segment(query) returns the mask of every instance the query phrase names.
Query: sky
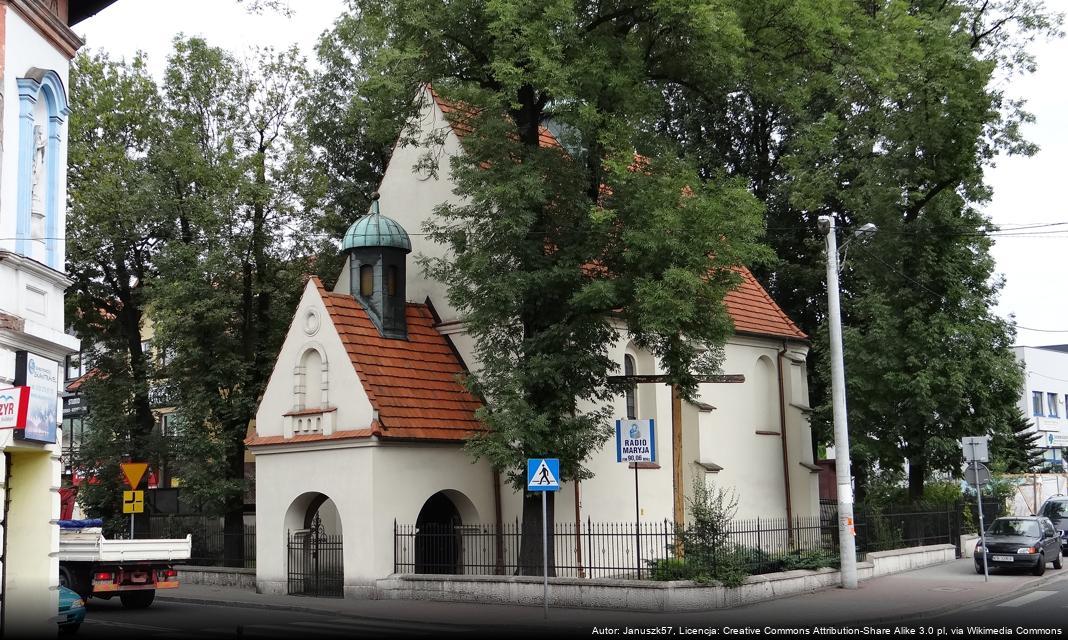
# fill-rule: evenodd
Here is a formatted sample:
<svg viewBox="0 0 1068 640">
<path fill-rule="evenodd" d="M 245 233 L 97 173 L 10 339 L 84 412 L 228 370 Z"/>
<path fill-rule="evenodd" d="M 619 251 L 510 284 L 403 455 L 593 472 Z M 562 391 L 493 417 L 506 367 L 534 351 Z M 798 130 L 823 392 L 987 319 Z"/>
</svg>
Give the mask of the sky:
<svg viewBox="0 0 1068 640">
<path fill-rule="evenodd" d="M 1068 203 L 1064 202 L 1068 163 L 1068 126 L 1063 125 L 1068 109 L 1068 38 L 1034 45 L 1039 70 L 1034 74 L 1014 79 L 1005 87 L 1009 97 L 1025 99 L 1036 120 L 1024 128 L 1024 135 L 1041 148 L 1033 157 L 1001 157 L 986 175 L 995 197 L 983 208 L 994 222 L 1006 228 L 1031 224 L 1067 223 L 1062 226 L 1039 227 L 1025 235 L 998 238 L 992 252 L 1005 283 L 996 312 L 1006 318 L 1013 314 L 1018 325 L 1017 343 L 1031 346 L 1068 343 L 1068 291 L 1062 288 L 1068 268 Z M 250 53 L 253 47 L 269 45 L 281 49 L 296 43 L 312 62 L 316 40 L 344 9 L 345 0 L 288 0 L 293 13 L 289 18 L 269 12 L 253 16 L 233 0 L 120 0 L 99 14 L 77 25 L 74 30 L 86 40 L 88 48 L 106 50 L 113 58 L 130 57 L 143 50 L 155 75 L 160 79 L 173 38 L 179 34 L 203 36 L 210 44 L 223 47 L 241 56 Z M 1068 12 L 1068 0 L 1048 0 L 1049 7 Z"/>
</svg>

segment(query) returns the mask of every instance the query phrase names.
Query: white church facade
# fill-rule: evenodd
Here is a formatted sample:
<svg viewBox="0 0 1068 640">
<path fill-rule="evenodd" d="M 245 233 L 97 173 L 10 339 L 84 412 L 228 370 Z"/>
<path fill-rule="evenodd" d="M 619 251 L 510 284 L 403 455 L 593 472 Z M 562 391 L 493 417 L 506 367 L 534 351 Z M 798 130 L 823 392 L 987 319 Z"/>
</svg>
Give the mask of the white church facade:
<svg viewBox="0 0 1068 640">
<path fill-rule="evenodd" d="M 423 129 L 444 131 L 443 158 L 436 176 L 419 175 L 413 168 L 425 151 L 417 146 L 397 146 L 370 213 L 355 222 L 342 241 L 348 262 L 332 292 L 314 278 L 308 281 L 257 413 L 255 434 L 245 441 L 256 463 L 257 585 L 262 593 L 295 593 L 294 570 L 310 557 L 301 545 L 317 537 L 335 553 L 327 563 L 337 583 L 337 595 L 371 597 L 375 581 L 394 572 L 399 553 L 395 527 L 409 525 L 428 531 L 435 525 L 467 527 L 513 523 L 522 519 L 523 496 L 483 460 L 474 463 L 462 443 L 481 427 L 473 414 L 481 404 L 459 382 L 465 370 L 478 370 L 472 338 L 447 299 L 445 286 L 424 276 L 412 257 L 441 255 L 443 248 L 417 232 L 439 204 L 455 198 L 447 157 L 461 152 L 464 131 L 449 124 L 452 107 L 427 88 L 419 118 Z M 818 515 L 817 467 L 813 464 L 807 385 L 808 339 L 772 300 L 748 270 L 740 268 L 742 284 L 725 299 L 736 330 L 725 346 L 724 373 L 744 376 L 741 384 L 702 384 L 696 402 L 676 401 L 666 384 L 640 384 L 613 403 L 617 417 L 655 420 L 657 461 L 638 464 L 640 511 L 635 514 L 635 463 L 616 463 L 615 442 L 610 440 L 588 463 L 593 479 L 565 484 L 555 498 L 556 523 L 571 523 L 579 530 L 588 523 L 656 523 L 673 520 L 677 485 L 687 497 L 695 480 L 735 489 L 739 502 L 738 518 Z M 652 355 L 634 346 L 622 327 L 610 353 L 622 374 L 653 375 L 664 373 Z M 474 573 L 464 548 L 450 551 L 448 573 Z M 681 443 L 672 443 L 673 414 L 680 429 Z M 558 546 L 557 561 L 569 550 Z M 681 484 L 672 474 L 681 467 Z"/>
</svg>

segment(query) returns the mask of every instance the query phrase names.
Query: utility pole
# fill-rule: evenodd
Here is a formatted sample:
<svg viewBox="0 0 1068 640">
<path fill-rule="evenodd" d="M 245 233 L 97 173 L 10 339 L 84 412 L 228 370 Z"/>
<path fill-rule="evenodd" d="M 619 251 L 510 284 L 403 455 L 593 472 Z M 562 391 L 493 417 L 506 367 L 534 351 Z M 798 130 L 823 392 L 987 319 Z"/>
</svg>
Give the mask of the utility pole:
<svg viewBox="0 0 1068 640">
<path fill-rule="evenodd" d="M 829 321 L 832 379 L 832 398 L 839 534 L 841 586 L 846 589 L 857 589 L 857 575 L 853 496 L 849 447 L 841 322 L 840 312 L 838 252 L 834 219 L 830 216 L 820 216 L 818 220 L 819 229 L 825 235 L 827 259 L 828 323 Z"/>
</svg>

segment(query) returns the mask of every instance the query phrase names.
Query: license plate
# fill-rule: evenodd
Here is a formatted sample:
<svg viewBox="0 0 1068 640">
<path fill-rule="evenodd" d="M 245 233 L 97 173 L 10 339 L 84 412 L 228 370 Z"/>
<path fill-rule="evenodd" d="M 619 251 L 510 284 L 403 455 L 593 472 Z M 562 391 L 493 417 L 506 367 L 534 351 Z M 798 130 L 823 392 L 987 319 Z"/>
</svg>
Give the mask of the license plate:
<svg viewBox="0 0 1068 640">
<path fill-rule="evenodd" d="M 1013 562 L 1015 558 L 1013 556 L 999 555 L 992 555 L 992 561 L 1001 562 Z"/>
</svg>

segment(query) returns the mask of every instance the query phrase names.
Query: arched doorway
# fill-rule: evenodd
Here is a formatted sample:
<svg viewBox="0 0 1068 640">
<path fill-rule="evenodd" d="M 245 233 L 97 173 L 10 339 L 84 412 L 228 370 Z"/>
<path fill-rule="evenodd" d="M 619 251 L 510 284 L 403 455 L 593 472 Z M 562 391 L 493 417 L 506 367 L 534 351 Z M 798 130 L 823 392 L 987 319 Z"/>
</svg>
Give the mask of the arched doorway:
<svg viewBox="0 0 1068 640">
<path fill-rule="evenodd" d="M 328 496 L 318 493 L 308 493 L 300 496 L 292 503 L 286 515 L 287 532 L 287 592 L 291 595 L 299 595 L 325 597 L 343 597 L 344 574 L 343 569 L 343 550 L 341 520 L 336 505 Z"/>
<path fill-rule="evenodd" d="M 443 491 L 433 494 L 424 504 L 416 521 L 417 532 L 415 538 L 415 572 L 423 574 L 462 574 L 462 539 L 460 527 L 463 523 L 459 510 L 454 502 Z"/>
</svg>

